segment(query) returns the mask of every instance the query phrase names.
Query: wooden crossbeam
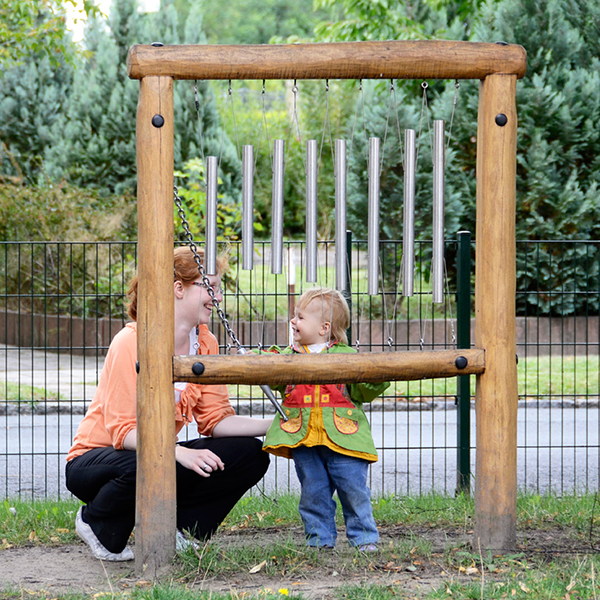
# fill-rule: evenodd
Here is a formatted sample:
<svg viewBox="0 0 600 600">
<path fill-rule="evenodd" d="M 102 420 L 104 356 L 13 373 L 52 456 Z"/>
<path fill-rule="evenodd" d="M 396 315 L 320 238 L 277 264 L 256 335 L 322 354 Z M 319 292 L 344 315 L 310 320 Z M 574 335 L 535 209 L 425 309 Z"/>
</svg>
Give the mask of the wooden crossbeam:
<svg viewBox="0 0 600 600">
<path fill-rule="evenodd" d="M 134 80 L 149 76 L 169 76 L 175 79 L 210 80 L 297 79 L 484 79 L 487 75 L 509 73 L 522 78 L 526 71 L 526 52 L 520 45 L 508 44 L 431 40 L 413 41 L 387 41 L 268 45 L 183 45 L 167 46 L 135 45 L 130 49 L 127 60 L 128 76 Z"/>
<path fill-rule="evenodd" d="M 412 352 L 391 352 L 344 354 L 307 354 L 285 355 L 268 353 L 225 356 L 219 355 L 197 356 L 173 356 L 173 381 L 184 381 L 205 384 L 279 385 L 294 384 L 330 384 L 363 382 L 376 383 L 386 381 L 405 381 L 423 379 L 454 377 L 458 375 L 477 375 L 485 372 L 485 351 L 478 349 Z M 194 369 L 200 373 L 195 374 Z"/>
</svg>

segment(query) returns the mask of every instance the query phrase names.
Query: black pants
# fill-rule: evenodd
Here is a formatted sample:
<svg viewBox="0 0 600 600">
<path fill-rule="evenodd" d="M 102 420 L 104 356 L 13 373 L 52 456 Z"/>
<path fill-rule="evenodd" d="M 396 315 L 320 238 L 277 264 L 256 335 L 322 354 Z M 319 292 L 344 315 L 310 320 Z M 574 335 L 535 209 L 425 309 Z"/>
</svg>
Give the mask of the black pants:
<svg viewBox="0 0 600 600">
<path fill-rule="evenodd" d="M 185 446 L 197 449 L 209 449 L 221 458 L 225 466 L 225 470 L 214 472 L 206 479 L 176 462 L 177 528 L 187 530 L 199 539 L 206 539 L 211 536 L 242 495 L 263 477 L 269 465 L 269 455 L 262 450 L 262 442 L 256 438 L 244 437 L 229 437 L 225 438 L 203 438 L 181 443 Z M 101 543 L 111 552 L 118 553 L 124 549 L 135 523 L 136 475 L 136 452 L 108 447 L 91 450 L 67 463 L 66 472 L 66 488 L 86 504 L 83 511 L 84 522 L 88 523 Z"/>
</svg>

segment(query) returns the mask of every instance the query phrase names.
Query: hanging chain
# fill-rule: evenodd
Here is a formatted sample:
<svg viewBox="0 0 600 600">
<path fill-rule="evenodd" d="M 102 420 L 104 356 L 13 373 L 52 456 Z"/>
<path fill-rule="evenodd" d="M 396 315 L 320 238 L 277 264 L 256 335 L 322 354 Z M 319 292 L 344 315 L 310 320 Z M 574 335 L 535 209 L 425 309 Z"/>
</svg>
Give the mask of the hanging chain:
<svg viewBox="0 0 600 600">
<path fill-rule="evenodd" d="M 181 220 L 182 224 L 188 244 L 194 256 L 202 282 L 206 289 L 216 310 L 217 314 L 221 321 L 233 345 L 239 350 L 242 346 L 235 334 L 228 321 L 225 314 L 221 308 L 219 302 L 216 297 L 214 290 L 207 276 L 193 239 L 183 206 L 182 200 L 178 193 L 178 188 L 174 185 L 174 200 L 178 214 Z"/>
</svg>

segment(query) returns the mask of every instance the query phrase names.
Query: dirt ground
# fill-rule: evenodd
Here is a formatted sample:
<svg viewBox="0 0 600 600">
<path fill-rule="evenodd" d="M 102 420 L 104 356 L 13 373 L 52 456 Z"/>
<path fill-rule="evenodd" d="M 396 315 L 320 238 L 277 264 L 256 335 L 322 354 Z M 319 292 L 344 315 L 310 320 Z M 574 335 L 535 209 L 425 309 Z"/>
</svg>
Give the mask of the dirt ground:
<svg viewBox="0 0 600 600">
<path fill-rule="evenodd" d="M 207 575 L 200 569 L 188 575 L 184 583 L 195 589 L 237 593 L 241 597 L 243 591 L 255 594 L 266 588 L 276 591 L 285 587 L 291 596 L 302 593 L 305 598 L 313 600 L 330 600 L 339 586 L 375 584 L 391 586 L 403 597 L 419 598 L 423 594 L 451 582 L 480 578 L 480 565 L 475 560 L 471 566 L 456 561 L 452 567 L 447 559 L 447 553 L 460 549 L 470 552 L 471 532 L 427 527 L 380 526 L 382 552 L 356 559 L 356 553 L 348 548 L 344 541 L 339 541 L 336 552 L 323 552 L 323 559 L 318 566 L 300 565 L 294 569 L 280 567 L 278 576 L 266 575 L 261 568 L 257 573 L 243 572 L 224 578 Z M 78 592 L 98 597 L 124 591 L 139 586 L 151 586 L 151 582 L 136 577 L 131 563 L 106 563 L 94 559 L 86 546 L 81 543 L 54 547 L 34 545 L 0 551 L 0 590 L 19 590 L 28 597 L 54 598 L 61 593 Z M 547 531 L 527 530 L 518 532 L 517 552 L 531 558 L 598 551 L 587 538 L 571 530 L 555 528 Z M 247 529 L 233 532 L 221 531 L 213 538 L 220 548 L 226 548 L 273 545 L 289 539 L 298 539 L 298 550 L 303 551 L 301 529 Z M 396 548 L 402 540 L 409 542 L 417 538 L 428 540 L 432 546 L 428 556 L 400 557 L 390 547 L 390 541 Z M 274 555 L 271 560 L 277 567 L 277 559 Z"/>
</svg>

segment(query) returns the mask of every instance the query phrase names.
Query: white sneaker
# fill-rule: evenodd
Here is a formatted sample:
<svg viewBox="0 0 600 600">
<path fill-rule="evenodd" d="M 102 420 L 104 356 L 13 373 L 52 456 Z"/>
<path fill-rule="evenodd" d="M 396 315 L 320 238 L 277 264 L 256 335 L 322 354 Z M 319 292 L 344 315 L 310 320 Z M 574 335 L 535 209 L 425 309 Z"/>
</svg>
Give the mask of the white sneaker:
<svg viewBox="0 0 600 600">
<path fill-rule="evenodd" d="M 200 545 L 197 541 L 178 529 L 176 533 L 176 552 L 184 552 L 192 547 L 196 550 L 200 549 Z"/>
<path fill-rule="evenodd" d="M 98 539 L 89 525 L 82 520 L 82 511 L 83 507 L 81 507 L 76 516 L 75 524 L 77 533 L 82 540 L 87 543 L 95 557 L 101 560 L 117 562 L 134 560 L 134 556 L 133 552 L 129 547 L 125 547 L 121 553 L 112 553 L 105 548 Z"/>
</svg>

